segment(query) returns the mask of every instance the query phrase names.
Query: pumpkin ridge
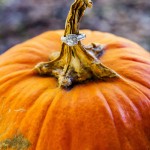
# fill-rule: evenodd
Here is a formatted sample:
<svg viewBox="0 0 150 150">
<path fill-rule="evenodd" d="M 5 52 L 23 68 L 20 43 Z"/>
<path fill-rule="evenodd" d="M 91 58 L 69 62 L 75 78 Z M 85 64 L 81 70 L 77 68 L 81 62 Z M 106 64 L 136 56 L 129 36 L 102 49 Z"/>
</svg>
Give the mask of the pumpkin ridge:
<svg viewBox="0 0 150 150">
<path fill-rule="evenodd" d="M 46 46 L 49 47 L 49 45 L 53 43 L 53 44 L 56 44 L 57 47 L 57 44 L 59 45 L 60 44 L 61 45 L 61 40 L 60 39 L 63 34 L 61 35 L 57 33 L 53 33 L 53 34 L 56 34 L 58 37 L 57 39 L 55 39 L 54 38 L 53 39 L 48 36 L 47 37 L 43 37 L 43 39 L 41 40 L 41 38 L 39 37 L 39 42 L 41 42 L 41 41 L 47 44 Z M 57 32 L 58 30 L 55 30 L 55 32 Z M 43 41 L 42 40 L 43 40 Z M 59 46 L 60 47 L 60 46 Z"/>
<path fill-rule="evenodd" d="M 124 74 L 118 73 L 120 74 L 122 75 L 120 75 L 125 82 L 129 82 L 126 80 L 126 78 L 131 80 L 132 81 L 136 82 L 150 89 L 150 87 L 148 83 L 149 82 L 147 82 L 144 80 L 139 81 L 140 78 L 141 80 L 140 76 L 138 80 L 137 77 L 133 77 L 135 78 L 131 77 L 131 75 Z M 148 76 L 148 75 L 147 74 L 147 76 Z M 143 76 L 143 78 L 144 78 L 144 77 Z M 133 84 L 133 86 L 134 86 L 134 85 Z M 135 88 L 136 88 L 136 87 L 135 86 Z"/>
<path fill-rule="evenodd" d="M 121 147 L 121 143 L 120 145 L 121 141 L 119 137 L 119 133 L 117 129 L 116 123 L 112 109 L 109 103 L 104 95 L 104 94 L 101 90 L 101 88 L 98 88 L 98 83 L 93 83 L 97 86 L 95 87 L 99 92 L 100 90 L 100 92 L 102 95 L 104 99 L 108 106 L 111 113 L 112 119 L 113 117 L 113 122 L 115 130 L 119 144 L 120 149 Z"/>
<path fill-rule="evenodd" d="M 14 63 L 23 64 L 23 63 L 26 64 L 30 64 L 33 69 L 33 65 L 34 65 L 38 62 L 42 60 L 43 60 L 43 61 L 48 59 L 47 53 L 44 53 L 36 48 L 29 48 L 23 47 L 17 50 L 19 51 L 16 51 L 16 55 L 15 53 L 13 57 L 13 53 L 12 55 L 13 51 L 10 52 L 12 53 L 8 53 L 7 56 L 4 57 L 10 60 L 8 62 L 4 60 L 5 62 L 4 64 L 2 61 L 2 66 L 5 65 Z M 17 58 L 15 59 L 15 63 L 13 60 L 13 58 L 18 56 L 19 55 L 25 55 L 24 59 L 21 58 L 23 57 Z M 27 58 L 32 58 L 31 60 Z M 12 56 L 9 56 L 10 55 Z"/>
<path fill-rule="evenodd" d="M 103 44 L 105 45 L 104 50 L 113 51 L 111 50 L 116 51 L 117 51 L 117 50 L 121 52 L 121 54 L 123 51 L 123 56 L 120 57 L 128 57 L 125 55 L 131 56 L 129 57 L 133 56 L 136 57 L 134 56 L 142 57 L 140 56 L 145 56 L 144 60 L 145 58 L 148 59 L 149 57 L 149 53 L 143 50 L 143 48 L 138 45 L 134 43 L 129 43 L 129 40 L 128 42 L 120 41 L 122 40 L 118 37 L 115 38 L 118 40 L 110 42 L 106 44 L 100 41 L 98 42 Z M 124 54 L 126 51 L 126 55 Z M 118 52 L 117 55 L 119 54 Z M 135 50 L 136 48 L 136 52 Z M 121 48 L 121 51 L 120 50 Z"/>
<path fill-rule="evenodd" d="M 39 46 L 35 47 L 34 45 L 34 47 L 25 45 L 23 45 L 21 49 L 18 49 L 18 53 L 19 51 L 22 55 L 23 51 L 25 54 L 27 53 L 32 55 L 35 56 L 37 55 L 39 58 L 39 55 L 42 59 L 42 57 L 46 57 L 47 56 L 48 58 L 47 53 L 49 53 L 49 50 L 45 50 L 47 49 L 45 47 L 41 48 Z M 44 52 L 46 53 L 43 53 L 43 51 L 44 49 L 45 51 Z"/>
<path fill-rule="evenodd" d="M 145 109 L 149 110 L 150 108 L 150 99 L 146 96 L 148 95 L 146 95 L 141 91 L 137 88 L 136 87 L 135 85 L 129 83 L 127 79 L 126 81 L 124 78 L 124 80 L 131 88 L 132 86 L 132 90 L 133 88 L 138 94 L 139 95 L 142 97 L 144 96 L 146 98 L 142 101 L 146 102 L 143 104 Z M 146 136 L 143 137 L 146 137 L 147 141 L 146 140 L 147 144 L 149 141 L 149 137 L 148 133 L 150 132 L 146 132 L 144 131 L 145 127 L 143 125 L 144 125 L 143 121 L 146 121 L 146 119 L 142 121 L 142 126 L 143 132 Z M 144 111 L 140 109 L 143 107 L 139 108 L 138 107 L 139 112 L 143 112 Z M 137 104 L 139 103 L 135 104 L 132 102 L 135 107 L 137 108 Z M 144 116 L 142 114 L 144 113 L 140 113 L 142 115 L 140 116 Z M 130 101 L 132 100 L 130 99 L 129 99 Z M 149 112 L 148 110 L 147 113 Z M 147 128 L 149 128 L 148 126 Z M 123 92 L 123 89 L 122 90 Z"/>
<path fill-rule="evenodd" d="M 132 84 L 139 90 L 141 90 L 140 86 L 146 88 L 148 91 L 149 89 L 149 87 L 146 87 L 140 83 L 137 82 L 132 79 L 128 78 L 127 78 L 124 76 L 123 78 Z M 146 93 L 143 92 L 145 91 L 141 91 L 145 96 L 146 98 L 150 100 L 150 94 Z"/>
<path fill-rule="evenodd" d="M 139 138 L 137 138 L 138 141 L 139 139 L 142 143 L 138 146 L 145 147 L 146 149 L 146 144 L 148 144 L 148 138 L 147 134 L 144 131 L 144 127 L 141 123 L 143 122 L 140 122 L 142 121 L 136 123 L 137 126 L 138 124 L 138 128 L 137 129 L 141 128 L 143 130 L 135 130 L 135 133 L 139 133 L 141 136 L 139 136 Z M 132 112 L 136 115 L 138 110 L 139 114 L 140 113 L 139 115 L 142 116 L 140 111 L 143 111 L 138 108 L 137 107 L 130 99 L 124 91 L 122 91 L 121 87 L 119 87 L 120 91 L 122 92 L 125 94 L 120 94 L 120 92 L 118 92 L 118 90 L 119 89 L 115 90 L 117 94 L 121 95 L 120 96 L 126 96 L 127 99 L 125 100 L 126 103 L 125 106 L 126 106 L 126 104 L 128 104 L 130 105 L 127 105 L 128 106 L 132 108 L 134 112 Z M 123 133 L 121 134 L 125 135 L 125 137 L 122 137 L 122 135 L 119 136 L 119 139 L 126 140 L 123 138 L 127 138 L 128 139 L 127 142 L 129 142 L 129 143 L 126 143 L 124 144 L 131 145 L 129 144 L 130 142 L 132 138 L 131 135 L 125 132 L 123 132 L 124 130 L 124 128 L 127 129 L 124 131 L 129 131 L 127 130 L 129 129 L 125 126 L 126 127 L 123 126 L 126 125 L 126 123 L 121 121 L 121 122 L 116 123 L 120 126 L 117 126 L 117 129 L 121 129 L 121 127 L 123 127 L 122 129 L 123 131 L 122 132 L 118 131 L 118 133 Z M 126 111 L 126 109 L 121 106 L 123 106 L 121 102 L 121 101 L 119 102 L 118 100 L 118 105 L 116 106 L 120 105 L 119 106 L 125 113 Z M 135 138 L 132 142 L 132 145 L 131 146 L 138 144 L 134 142 L 137 140 L 136 139 Z M 136 117 L 136 116 L 132 116 L 132 114 L 130 114 L 130 118 L 129 117 L 128 122 L 129 124 L 129 119 L 131 120 L 131 118 L 135 117 L 137 118 L 138 116 Z M 123 119 L 121 112 L 120 111 L 118 112 L 120 115 L 120 117 L 118 118 L 122 119 Z M 108 101 L 108 94 L 106 93 L 105 93 L 105 96 Z M 145 137 L 147 138 L 143 140 L 145 141 L 142 142 L 143 138 L 142 140 L 140 137 Z M 133 125 L 135 125 L 133 124 L 135 123 L 131 122 L 133 127 Z M 122 145 L 120 146 L 123 146 L 122 149 L 125 147 Z M 112 93 L 111 94 L 110 92 L 111 96 L 113 96 Z M 122 97 L 123 101 L 125 99 Z M 119 110 L 119 109 L 117 106 L 117 110 Z M 118 88 L 118 85 L 116 85 L 117 88 Z M 110 102 L 112 100 L 110 99 L 109 99 Z M 112 89 L 116 89 L 114 88 L 112 87 Z M 123 141 L 120 143 L 125 143 L 123 142 Z M 147 136 L 144 136 L 142 135 L 146 135 Z M 118 114 L 116 116 L 118 117 Z M 138 121 L 138 119 L 136 119 L 137 121 Z M 129 101 L 130 101 L 130 103 L 128 102 Z M 113 112 L 115 111 L 114 109 Z M 117 117 L 116 119 L 118 120 Z M 116 86 L 114 85 L 112 85 L 114 86 Z M 120 100 L 120 98 L 118 99 Z M 128 100 L 127 102 L 126 100 L 127 100 Z M 134 113 L 135 111 L 136 113 Z M 115 103 L 116 105 L 116 102 Z M 115 118 L 114 119 L 115 121 Z M 128 137 L 129 136 L 131 137 Z"/>
<path fill-rule="evenodd" d="M 16 107 L 18 103 L 18 105 L 21 104 L 22 106 L 22 102 L 23 100 L 21 101 L 18 100 L 20 99 L 22 94 L 21 93 L 17 94 L 17 93 L 14 95 L 9 95 L 11 96 L 6 97 L 7 99 L 3 101 L 6 101 L 7 104 L 7 101 L 11 100 L 12 102 L 15 96 L 15 100 L 17 100 L 13 102 L 15 103 L 11 103 L 14 105 L 10 105 L 12 106 L 8 109 L 15 111 L 15 109 L 19 109 L 20 108 L 15 108 L 15 105 Z M 32 95 L 32 101 L 34 102 L 37 98 L 38 95 L 36 94 L 30 95 L 32 94 L 28 95 L 28 97 L 26 97 L 27 98 L 29 97 L 30 99 Z M 28 102 L 28 106 L 24 105 L 26 106 L 25 107 L 27 107 L 27 109 L 28 109 L 29 106 L 30 109 L 31 103 L 29 103 L 29 100 Z M 42 91 L 41 91 L 40 89 L 38 92 L 39 93 L 40 90 L 42 93 L 43 90 L 44 92 L 44 88 L 43 87 Z M 16 116 L 15 115 L 13 120 L 11 118 L 11 122 L 15 119 Z M 29 87 L 25 87 L 24 89 L 28 88 Z M 25 99 L 25 96 L 24 99 L 24 100 L 27 100 L 27 99 Z M 4 115 L 7 113 L 6 111 Z M 9 115 L 7 118 L 9 119 Z M 6 132 L 4 135 L 4 137 L 6 133 L 7 134 Z M 23 107 L 21 106 L 20 106 L 21 108 Z M 18 126 L 20 124 L 19 122 Z M 17 121 L 18 123 L 18 118 Z M 13 98 L 11 97 L 13 96 Z M 26 108 L 24 108 L 25 110 Z M 2 109 L 1 111 L 3 111 Z M 33 106 L 33 103 L 32 104 Z M 19 114 L 19 111 L 18 112 Z"/>
<path fill-rule="evenodd" d="M 140 90 L 139 89 L 136 85 L 132 84 L 132 81 L 129 80 L 128 82 L 128 79 L 126 79 L 123 77 L 125 79 L 123 79 L 126 83 L 128 86 L 132 87 L 132 89 L 133 89 L 138 93 L 140 93 L 140 95 L 145 97 L 144 101 L 146 101 L 149 105 L 146 106 L 149 107 L 150 107 L 150 100 L 148 96 Z M 121 79 L 122 79 L 122 78 L 121 77 Z M 130 85 L 130 83 L 131 83 L 131 84 Z M 123 89 L 122 90 L 123 92 Z"/>
<path fill-rule="evenodd" d="M 10 85 L 17 82 L 18 81 L 23 77 L 27 77 L 25 78 L 29 77 L 26 75 L 31 75 L 32 74 L 31 69 L 27 69 L 29 70 L 25 70 L 21 71 L 23 70 L 16 72 L 14 72 L 5 76 L 1 78 L 0 79 L 0 86 L 1 84 L 0 88 L 0 92 L 3 93 L 7 93 L 5 92 L 3 91 L 7 91 L 10 87 L 11 89 L 11 86 Z M 6 87 L 4 86 L 7 85 Z M 6 88 L 3 88 L 4 87 Z M 7 87 L 7 90 L 6 89 Z"/>
<path fill-rule="evenodd" d="M 149 100 L 150 100 L 144 93 L 140 91 L 138 87 L 133 84 L 132 83 L 132 82 L 130 82 L 130 78 L 129 81 L 127 77 L 127 79 L 121 75 L 120 79 L 129 86 L 133 88 L 135 90 L 143 95 Z M 131 81 L 132 81 L 134 80 L 131 79 Z M 135 80 L 135 82 L 136 82 L 136 81 Z"/>
<path fill-rule="evenodd" d="M 48 110 L 49 112 L 51 108 L 53 103 L 54 103 L 55 99 L 59 99 L 57 98 L 59 94 L 59 98 L 61 96 L 63 96 L 63 91 L 62 91 L 58 88 L 56 89 L 55 89 L 57 94 L 56 95 L 54 94 L 52 99 L 51 102 L 47 108 L 47 110 L 45 114 L 44 118 L 42 122 L 42 126 L 40 127 L 40 131 L 39 132 L 37 141 L 35 143 L 35 150 L 39 150 L 38 147 L 38 146 L 41 141 L 41 136 L 43 136 L 42 130 L 43 131 L 44 130 L 43 127 L 44 129 L 47 120 L 46 120 L 48 116 Z"/>
<path fill-rule="evenodd" d="M 20 64 L 21 66 L 22 67 L 18 68 L 18 70 L 14 70 L 10 73 L 13 73 L 17 71 L 19 71 L 23 70 L 21 71 L 31 69 L 32 71 L 31 65 L 29 64 L 23 63 L 19 62 L 21 63 L 9 64 L 3 64 L 6 66 L 0 66 L 0 68 L 5 70 L 6 69 L 8 68 L 6 67 L 12 68 L 10 67 L 15 68 L 17 68 Z M 2 74 L 1 78 L 3 76 Z M 10 70 L 11 70 L 11 69 L 10 68 Z"/>
<path fill-rule="evenodd" d="M 60 38 L 60 34 L 62 36 L 64 34 L 64 30 L 62 28 L 61 30 L 57 29 L 56 30 L 50 31 L 46 31 L 46 32 L 41 34 L 40 36 L 42 36 L 42 38 L 47 40 L 50 41 L 51 39 L 57 42 L 59 41 L 57 40 L 61 41 Z M 39 38 L 39 36 L 36 37 Z M 52 35 L 54 36 L 49 36 Z"/>
<path fill-rule="evenodd" d="M 0 83 L 3 82 L 8 81 L 8 80 L 11 76 L 12 78 L 17 77 L 19 76 L 20 77 L 19 75 L 26 76 L 26 75 L 30 75 L 34 73 L 33 69 L 27 69 L 25 70 L 20 70 L 13 72 L 10 73 L 6 75 L 3 76 L 5 77 L 0 77 Z"/>
<path fill-rule="evenodd" d="M 30 138 L 31 142 L 31 147 L 34 143 L 34 149 L 36 149 L 36 145 L 37 145 L 41 130 L 42 130 L 42 128 L 45 118 L 47 114 L 47 112 L 52 103 L 54 99 L 56 94 L 54 94 L 54 93 L 56 93 L 59 89 L 55 89 L 54 88 L 55 92 L 53 93 L 52 91 L 51 91 L 53 94 L 53 98 L 52 96 L 48 101 L 50 101 L 48 105 L 49 106 L 46 106 L 44 107 L 44 105 L 43 105 L 44 109 L 45 107 L 46 107 L 45 115 L 44 115 L 43 116 L 40 120 L 40 124 L 38 126 L 38 131 L 37 133 L 33 133 L 31 129 L 32 129 L 33 123 L 31 124 L 31 122 L 30 122 L 26 122 L 26 118 L 30 117 L 29 116 L 28 114 L 31 114 L 33 110 L 35 110 L 36 107 L 38 102 L 41 98 L 41 97 L 47 93 L 47 91 L 48 91 L 52 89 L 47 89 L 38 96 L 32 105 L 28 110 L 28 111 L 25 115 L 21 122 L 20 121 L 20 125 L 19 130 L 23 132 L 26 136 L 27 137 L 29 138 L 31 135 L 34 136 L 36 135 L 36 138 L 33 139 L 35 140 L 33 144 L 31 139 Z M 28 129 L 26 129 L 27 123 L 29 124 L 29 125 Z M 42 114 L 45 114 L 44 113 L 42 109 L 41 108 Z M 39 115 L 37 116 L 36 116 L 37 118 L 36 119 L 39 119 Z M 32 118 L 34 119 L 36 118 Z M 30 127 L 31 125 L 31 128 Z"/>
<path fill-rule="evenodd" d="M 134 56 L 135 57 L 131 56 L 130 57 L 128 56 L 121 56 L 123 57 L 119 57 L 124 60 L 131 61 L 138 63 L 145 64 L 146 65 L 150 65 L 150 64 L 149 60 L 145 58 L 144 59 L 140 59 L 143 57 L 139 58 L 138 59 L 136 55 L 136 57 Z"/>
<path fill-rule="evenodd" d="M 18 53 L 19 52 L 23 53 L 27 53 L 27 52 L 32 54 L 33 52 L 37 54 L 40 53 L 38 54 L 43 54 L 44 55 L 41 51 L 41 49 L 37 49 L 34 45 L 33 47 L 31 46 L 26 45 L 22 43 L 23 44 L 20 44 L 16 49 L 15 47 L 11 49 L 9 50 L 11 51 L 6 51 L 5 55 L 7 55 L 7 57 L 12 57 L 12 56 L 17 54 L 13 54 L 14 52 L 14 51 Z"/>
<path fill-rule="evenodd" d="M 108 105 L 109 106 L 113 116 L 113 120 L 117 134 L 119 142 L 119 144 L 121 148 L 119 149 L 123 149 L 125 147 L 123 147 L 121 139 L 122 135 L 118 134 L 120 133 L 119 129 L 121 128 L 117 127 L 117 120 L 119 120 L 115 117 L 114 112 L 116 111 L 112 110 L 111 105 L 113 104 L 109 104 L 111 103 L 107 100 L 108 98 L 106 93 L 104 94 L 105 93 L 101 90 L 100 90 L 104 97 Z M 129 142 L 129 143 L 128 143 L 126 143 L 130 145 L 130 143 L 130 141 L 126 135 L 125 134 L 125 138 L 127 139 L 127 142 Z M 119 107 L 122 109 L 123 109 L 122 106 L 119 105 L 121 105 L 119 101 L 118 103 Z M 121 118 L 121 114 L 122 113 L 118 112 L 120 116 L 119 118 L 123 119 Z M 124 126 L 124 123 L 121 119 L 121 124 L 122 122 Z M 115 87 L 120 88 L 118 86 Z M 120 92 L 116 93 L 118 94 Z M 118 91 L 118 89 L 116 90 Z M 118 118 L 118 115 L 117 116 Z"/>
</svg>

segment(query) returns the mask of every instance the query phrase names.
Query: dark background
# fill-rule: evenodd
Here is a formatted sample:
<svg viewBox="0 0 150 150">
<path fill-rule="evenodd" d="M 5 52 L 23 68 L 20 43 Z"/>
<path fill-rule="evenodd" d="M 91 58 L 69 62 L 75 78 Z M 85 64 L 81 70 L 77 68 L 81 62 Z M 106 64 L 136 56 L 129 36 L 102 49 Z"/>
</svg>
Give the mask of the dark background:
<svg viewBox="0 0 150 150">
<path fill-rule="evenodd" d="M 4 52 L 9 48 L 16 44 L 26 40 L 35 36 L 45 31 L 59 29 L 63 29 L 64 27 L 66 17 L 69 10 L 70 5 L 74 0 L 0 0 L 0 53 Z M 108 32 L 130 39 L 138 43 L 146 49 L 150 51 L 150 0 L 93 0 L 94 5 L 92 9 L 88 9 L 85 14 L 82 20 L 80 27 L 81 29 L 83 28 Z"/>
</svg>

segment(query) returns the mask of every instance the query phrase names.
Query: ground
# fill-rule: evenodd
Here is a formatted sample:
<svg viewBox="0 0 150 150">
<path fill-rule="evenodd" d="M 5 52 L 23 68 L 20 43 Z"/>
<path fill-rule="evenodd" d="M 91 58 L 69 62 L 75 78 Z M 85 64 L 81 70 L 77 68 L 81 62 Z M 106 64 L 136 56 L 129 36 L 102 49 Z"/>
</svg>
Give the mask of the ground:
<svg viewBox="0 0 150 150">
<path fill-rule="evenodd" d="M 65 19 L 69 10 L 70 5 L 74 0 L 24 0 L 26 1 L 18 0 L 0 0 L 0 53 L 2 53 L 14 45 L 21 42 L 33 37 L 45 31 L 59 29 L 64 29 Z M 106 32 L 110 32 L 118 35 L 132 40 L 140 44 L 141 46 L 150 51 L 150 0 L 119 0 L 121 1 L 115 0 L 93 0 L 93 8 L 86 11 L 85 15 L 82 20 L 80 27 L 82 29 L 84 28 L 93 30 L 97 30 Z"/>
</svg>

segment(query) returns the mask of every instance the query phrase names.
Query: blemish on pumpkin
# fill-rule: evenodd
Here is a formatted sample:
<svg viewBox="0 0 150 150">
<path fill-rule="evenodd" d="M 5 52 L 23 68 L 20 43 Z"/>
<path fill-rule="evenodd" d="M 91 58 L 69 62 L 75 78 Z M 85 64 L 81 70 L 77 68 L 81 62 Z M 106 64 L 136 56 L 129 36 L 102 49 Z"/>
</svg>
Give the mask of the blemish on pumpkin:
<svg viewBox="0 0 150 150">
<path fill-rule="evenodd" d="M 0 142 L 0 150 L 7 150 L 8 148 L 12 148 L 14 150 L 27 150 L 30 146 L 31 144 L 28 139 L 27 139 L 21 134 L 17 135 L 16 134 L 13 138 L 9 138 L 5 140 L 1 141 Z"/>
<path fill-rule="evenodd" d="M 9 109 L 8 112 L 9 114 L 11 111 L 11 109 Z"/>
<path fill-rule="evenodd" d="M 14 110 L 16 112 L 25 112 L 26 110 L 22 108 Z"/>
</svg>

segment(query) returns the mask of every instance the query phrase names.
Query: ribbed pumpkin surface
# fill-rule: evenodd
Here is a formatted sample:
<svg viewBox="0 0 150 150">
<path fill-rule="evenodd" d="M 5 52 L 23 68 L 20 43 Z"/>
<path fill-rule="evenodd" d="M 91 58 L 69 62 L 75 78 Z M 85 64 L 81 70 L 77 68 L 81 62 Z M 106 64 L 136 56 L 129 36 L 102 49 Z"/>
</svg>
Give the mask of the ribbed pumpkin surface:
<svg viewBox="0 0 150 150">
<path fill-rule="evenodd" d="M 56 79 L 52 77 L 40 77 L 33 69 L 36 64 L 42 61 L 47 61 L 50 53 L 61 50 L 61 45 L 60 36 L 63 35 L 63 30 L 47 32 L 12 48 L 2 55 L 0 57 L 0 143 L 3 144 L 7 139 L 11 139 L 20 134 L 24 136 L 31 144 L 28 150 L 146 150 L 150 149 L 150 54 L 136 44 L 128 40 L 108 33 L 94 32 L 87 30 L 80 31 L 84 33 L 88 36 L 83 42 L 85 44 L 89 44 L 93 42 L 99 43 L 106 46 L 103 56 L 100 59 L 105 65 L 114 70 L 120 75 L 120 78 L 108 81 L 92 81 L 82 84 L 75 85 L 73 88 L 67 89 L 58 88 Z M 11 145 L 9 149 L 12 149 Z"/>
</svg>

